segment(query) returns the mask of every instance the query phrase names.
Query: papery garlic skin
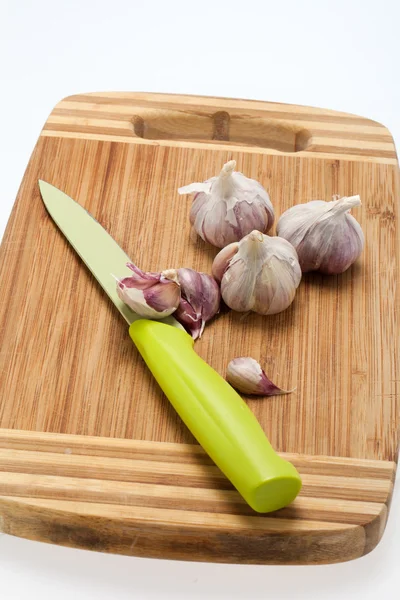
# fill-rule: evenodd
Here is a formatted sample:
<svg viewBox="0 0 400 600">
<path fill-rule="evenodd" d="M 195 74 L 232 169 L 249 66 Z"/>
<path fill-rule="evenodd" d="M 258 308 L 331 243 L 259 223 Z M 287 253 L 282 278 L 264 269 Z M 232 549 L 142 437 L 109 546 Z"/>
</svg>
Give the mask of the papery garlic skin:
<svg viewBox="0 0 400 600">
<path fill-rule="evenodd" d="M 212 274 L 215 280 L 219 283 L 221 282 L 224 273 L 230 261 L 238 251 L 239 246 L 239 242 L 233 242 L 224 248 L 218 253 L 213 262 L 212 269 Z"/>
<path fill-rule="evenodd" d="M 256 360 L 250 357 L 238 357 L 229 362 L 227 369 L 226 380 L 236 389 L 245 394 L 252 395 L 267 396 L 287 394 L 294 390 L 283 390 L 275 385 L 267 376 L 264 371 Z"/>
<path fill-rule="evenodd" d="M 174 269 L 167 270 L 160 273 L 144 272 L 131 262 L 126 265 L 132 270 L 132 275 L 121 279 L 117 281 L 117 291 L 119 298 L 131 308 L 136 314 L 149 319 L 161 319 L 170 315 L 178 308 L 181 295 L 177 271 Z"/>
<path fill-rule="evenodd" d="M 356 260 L 362 252 L 364 245 L 364 235 L 358 221 L 349 213 L 350 209 L 361 204 L 360 195 L 342 198 L 328 202 L 318 200 L 294 206 L 283 213 L 277 224 L 277 235 L 289 241 L 296 249 L 302 271 L 306 272 L 316 270 L 326 274 L 339 274 L 347 270 Z"/>
<path fill-rule="evenodd" d="M 199 236 L 205 241 L 217 247 L 222 248 L 231 243 L 239 240 L 255 229 L 266 233 L 272 226 L 274 221 L 274 210 L 268 194 L 261 184 L 255 180 L 248 178 L 242 173 L 234 171 L 237 162 L 233 160 L 225 164 L 218 176 L 213 177 L 202 183 L 193 183 L 178 189 L 179 194 L 195 193 L 190 213 L 190 221 Z"/>
<path fill-rule="evenodd" d="M 292 245 L 282 238 L 267 236 L 258 231 L 253 231 L 238 243 L 236 252 L 229 258 L 230 253 L 223 249 L 214 259 L 213 272 L 219 277 L 222 272 L 221 285 L 221 294 L 224 301 L 231 309 L 240 312 L 253 311 L 262 315 L 270 315 L 278 313 L 284 310 L 292 303 L 302 275 L 296 252 Z"/>
<path fill-rule="evenodd" d="M 219 311 L 221 297 L 219 287 L 214 278 L 207 274 L 198 272 L 192 269 L 186 268 L 177 269 L 178 279 L 181 289 L 181 299 L 178 307 L 173 316 L 185 327 L 195 340 L 201 336 L 206 323 Z"/>
</svg>

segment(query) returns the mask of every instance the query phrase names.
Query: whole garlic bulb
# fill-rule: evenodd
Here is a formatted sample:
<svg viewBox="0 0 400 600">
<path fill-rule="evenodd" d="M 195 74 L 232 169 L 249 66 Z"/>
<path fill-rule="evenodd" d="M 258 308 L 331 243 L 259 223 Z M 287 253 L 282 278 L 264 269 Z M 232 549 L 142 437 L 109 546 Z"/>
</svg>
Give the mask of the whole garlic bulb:
<svg viewBox="0 0 400 600">
<path fill-rule="evenodd" d="M 232 309 L 239 312 L 253 311 L 259 314 L 268 315 L 279 313 L 288 307 L 293 300 L 302 275 L 296 252 L 292 245 L 282 238 L 267 236 L 258 231 L 253 231 L 238 242 L 232 244 L 220 251 L 214 260 L 212 271 L 214 278 L 221 283 L 221 292 L 223 300 Z"/>
<path fill-rule="evenodd" d="M 340 274 L 350 267 L 360 255 L 364 246 L 364 237 L 361 227 L 354 217 L 348 213 L 350 209 L 361 204 L 359 195 L 342 198 L 328 202 L 318 200 L 294 206 L 283 213 L 277 224 L 277 235 L 287 240 L 295 247 L 298 254 L 300 265 L 303 272 L 317 270 L 326 274 Z"/>
<path fill-rule="evenodd" d="M 189 268 L 181 268 L 177 270 L 178 275 L 178 279 L 181 289 L 181 299 L 178 307 L 173 316 L 179 321 L 192 336 L 195 340 L 201 336 L 206 323 L 219 311 L 221 297 L 219 287 L 214 278 L 207 274 L 198 272 Z"/>
<path fill-rule="evenodd" d="M 272 227 L 274 220 L 274 210 L 268 194 L 261 184 L 239 172 L 234 171 L 237 162 L 233 160 L 225 164 L 219 175 L 212 178 L 202 183 L 193 183 L 178 190 L 180 194 L 195 193 L 190 213 L 190 221 L 199 236 L 205 241 L 217 247 L 222 248 L 231 243 L 239 240 L 255 229 L 265 233 Z"/>
<path fill-rule="evenodd" d="M 132 263 L 127 264 L 133 275 L 117 280 L 117 291 L 119 298 L 129 306 L 134 312 L 143 317 L 151 319 L 158 319 L 166 317 L 172 314 L 177 308 L 179 304 L 181 296 L 180 286 L 178 279 L 177 271 L 173 269 L 166 270 L 160 273 L 145 272 Z"/>
</svg>

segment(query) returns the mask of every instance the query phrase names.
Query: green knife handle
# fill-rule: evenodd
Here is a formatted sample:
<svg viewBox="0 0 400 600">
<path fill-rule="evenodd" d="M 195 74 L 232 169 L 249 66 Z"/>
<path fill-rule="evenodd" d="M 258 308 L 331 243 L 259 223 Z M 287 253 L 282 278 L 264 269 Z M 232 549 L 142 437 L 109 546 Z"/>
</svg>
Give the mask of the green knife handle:
<svg viewBox="0 0 400 600">
<path fill-rule="evenodd" d="M 294 466 L 277 455 L 270 444 L 255 416 L 235 390 L 215 371 L 197 355 L 193 348 L 193 340 L 186 332 L 161 322 L 140 319 L 131 324 L 129 331 L 131 337 L 152 373 L 172 405 L 199 443 L 253 509 L 258 512 L 268 512 L 282 508 L 294 500 L 301 488 L 301 479 Z"/>
</svg>

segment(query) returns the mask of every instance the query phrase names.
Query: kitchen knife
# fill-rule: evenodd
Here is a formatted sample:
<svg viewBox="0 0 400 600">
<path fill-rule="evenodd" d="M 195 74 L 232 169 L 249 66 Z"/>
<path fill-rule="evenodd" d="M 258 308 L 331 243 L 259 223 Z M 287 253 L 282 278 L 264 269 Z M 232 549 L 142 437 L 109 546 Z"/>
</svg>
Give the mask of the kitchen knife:
<svg viewBox="0 0 400 600">
<path fill-rule="evenodd" d="M 93 216 L 66 194 L 47 182 L 39 180 L 39 185 L 42 198 L 47 209 L 52 218 L 128 323 L 130 336 L 162 390 L 193 435 L 250 506 L 257 512 L 268 512 L 282 508 L 294 500 L 301 488 L 301 479 L 294 466 L 277 455 L 270 444 L 256 418 L 243 400 L 225 380 L 195 353 L 193 346 L 193 340 L 173 317 L 158 321 L 141 318 L 118 298 L 115 277 L 129 276 L 130 271 L 126 266 L 130 259 Z"/>
</svg>

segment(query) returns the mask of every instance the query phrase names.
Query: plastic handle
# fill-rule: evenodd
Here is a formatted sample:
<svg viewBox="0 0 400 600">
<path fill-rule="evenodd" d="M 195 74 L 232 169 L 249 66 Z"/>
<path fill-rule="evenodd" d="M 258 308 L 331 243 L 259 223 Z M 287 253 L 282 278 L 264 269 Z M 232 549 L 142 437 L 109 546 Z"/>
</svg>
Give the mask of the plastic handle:
<svg viewBox="0 0 400 600">
<path fill-rule="evenodd" d="M 235 390 L 215 371 L 197 355 L 193 348 L 193 340 L 186 332 L 163 323 L 143 319 L 133 322 L 128 332 L 153 375 L 169 400 L 186 425 L 200 444 L 252 508 L 258 512 L 269 512 L 284 507 L 294 500 L 301 488 L 301 479 L 294 466 L 277 455 L 270 444 L 255 416 Z"/>
</svg>

